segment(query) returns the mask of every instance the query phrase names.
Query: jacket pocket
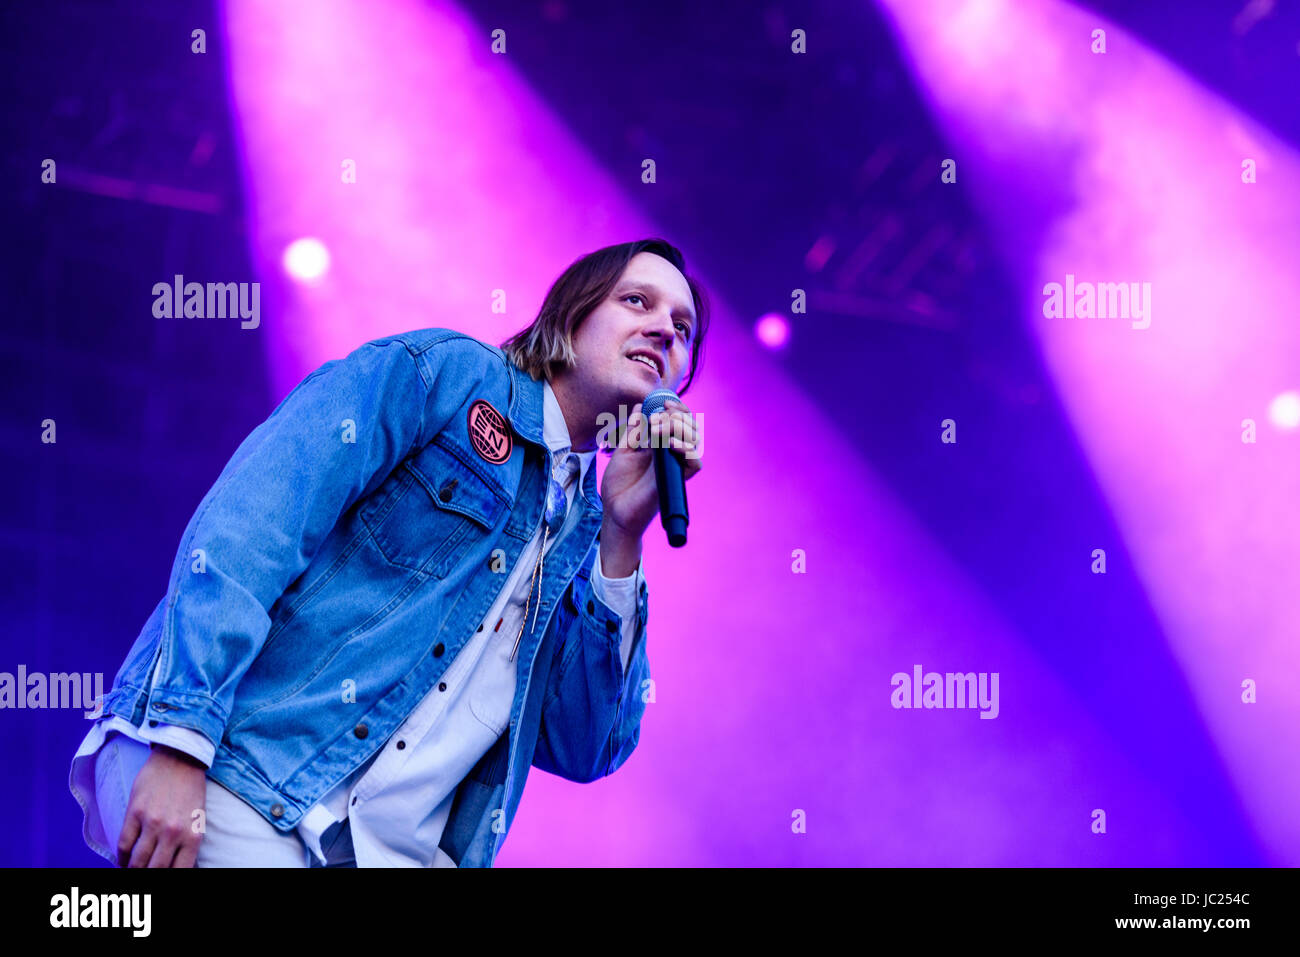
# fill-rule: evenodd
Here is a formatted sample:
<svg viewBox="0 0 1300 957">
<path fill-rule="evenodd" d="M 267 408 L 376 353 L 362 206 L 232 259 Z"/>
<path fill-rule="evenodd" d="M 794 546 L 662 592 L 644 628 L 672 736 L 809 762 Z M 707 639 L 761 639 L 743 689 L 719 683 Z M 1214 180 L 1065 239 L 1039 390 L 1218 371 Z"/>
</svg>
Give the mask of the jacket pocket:
<svg viewBox="0 0 1300 957">
<path fill-rule="evenodd" d="M 502 497 L 453 453 L 433 443 L 402 463 L 359 512 L 381 554 L 392 565 L 442 578 L 460 558 L 467 542 L 493 528 L 507 504 Z"/>
</svg>

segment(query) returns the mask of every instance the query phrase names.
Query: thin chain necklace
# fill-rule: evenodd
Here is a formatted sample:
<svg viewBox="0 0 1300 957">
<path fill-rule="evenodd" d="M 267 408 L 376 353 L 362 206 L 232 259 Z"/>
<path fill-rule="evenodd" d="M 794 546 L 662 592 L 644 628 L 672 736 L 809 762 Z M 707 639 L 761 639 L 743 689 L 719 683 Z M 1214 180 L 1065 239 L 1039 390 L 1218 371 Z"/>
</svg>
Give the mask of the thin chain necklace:
<svg viewBox="0 0 1300 957">
<path fill-rule="evenodd" d="M 533 571 L 520 629 L 510 655 L 510 660 L 514 660 L 526 625 L 533 591 L 533 585 L 537 585 L 539 602 L 534 609 L 534 618 L 530 632 L 535 629 L 537 613 L 540 609 L 541 600 L 541 579 L 544 572 L 544 560 L 546 548 L 553 523 L 562 524 L 568 512 L 568 499 L 564 487 L 554 479 L 554 468 L 552 468 L 548 493 L 548 504 L 543 517 L 544 525 L 544 536 Z M 561 461 L 567 465 L 572 451 L 570 450 Z M 566 471 L 565 476 L 567 480 L 570 473 Z M 580 466 L 577 471 L 580 476 Z"/>
<path fill-rule="evenodd" d="M 533 584 L 538 582 L 543 566 L 546 544 L 549 537 L 549 525 L 544 529 L 544 538 L 534 569 L 527 600 L 524 611 L 520 629 L 510 656 L 510 660 L 514 660 L 526 624 L 533 588 Z M 540 607 L 540 586 L 539 589 L 539 605 L 534 610 L 534 618 L 533 627 L 535 628 L 537 611 Z"/>
</svg>

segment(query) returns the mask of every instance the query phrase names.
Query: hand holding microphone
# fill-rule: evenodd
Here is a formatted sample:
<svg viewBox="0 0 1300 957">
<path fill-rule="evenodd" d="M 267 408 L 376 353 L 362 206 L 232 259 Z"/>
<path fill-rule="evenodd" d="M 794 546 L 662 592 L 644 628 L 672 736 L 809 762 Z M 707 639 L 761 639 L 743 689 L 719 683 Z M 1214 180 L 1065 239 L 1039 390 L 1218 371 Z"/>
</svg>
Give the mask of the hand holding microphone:
<svg viewBox="0 0 1300 957">
<path fill-rule="evenodd" d="M 670 389 L 659 389 L 650 393 L 641 403 L 641 410 L 651 421 L 654 468 L 661 521 L 671 546 L 680 547 L 686 543 L 689 518 L 684 481 L 698 470 L 698 456 L 691 459 L 696 468 L 690 468 L 684 451 L 694 449 L 698 434 L 689 412 L 676 394 Z"/>
<path fill-rule="evenodd" d="M 605 509 L 605 519 L 612 527 L 602 527 L 602 549 L 616 541 L 621 545 L 636 544 L 631 549 L 638 557 L 640 538 L 658 510 L 671 545 L 679 548 L 686 543 L 686 528 L 689 521 L 684 483 L 703 467 L 699 444 L 699 425 L 690 411 L 670 389 L 659 389 L 651 393 L 637 406 L 602 478 L 601 494 Z"/>
</svg>

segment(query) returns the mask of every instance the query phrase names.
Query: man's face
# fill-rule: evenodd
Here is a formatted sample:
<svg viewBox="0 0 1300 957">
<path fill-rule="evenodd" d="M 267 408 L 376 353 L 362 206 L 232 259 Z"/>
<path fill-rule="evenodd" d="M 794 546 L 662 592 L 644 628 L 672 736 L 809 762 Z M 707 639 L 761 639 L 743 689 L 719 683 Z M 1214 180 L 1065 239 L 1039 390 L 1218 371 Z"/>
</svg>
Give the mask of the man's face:
<svg viewBox="0 0 1300 957">
<path fill-rule="evenodd" d="M 621 403 L 630 409 L 656 388 L 678 390 L 687 370 L 697 322 L 690 288 L 684 276 L 670 262 L 655 254 L 643 251 L 632 258 L 608 297 L 589 314 L 572 337 L 578 365 L 573 371 L 583 380 L 584 390 L 602 408 L 613 413 Z"/>
</svg>

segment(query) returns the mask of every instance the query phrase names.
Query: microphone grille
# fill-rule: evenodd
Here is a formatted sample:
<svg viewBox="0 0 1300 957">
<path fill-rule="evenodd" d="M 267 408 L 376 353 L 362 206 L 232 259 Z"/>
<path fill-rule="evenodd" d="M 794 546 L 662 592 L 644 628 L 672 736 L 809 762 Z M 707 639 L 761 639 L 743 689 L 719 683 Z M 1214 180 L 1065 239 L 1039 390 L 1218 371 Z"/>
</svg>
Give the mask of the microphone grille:
<svg viewBox="0 0 1300 957">
<path fill-rule="evenodd" d="M 672 389 L 662 388 L 653 391 L 646 396 L 642 403 L 642 413 L 648 417 L 657 412 L 663 411 L 668 401 L 673 400 L 680 402 L 679 398 Z"/>
</svg>

